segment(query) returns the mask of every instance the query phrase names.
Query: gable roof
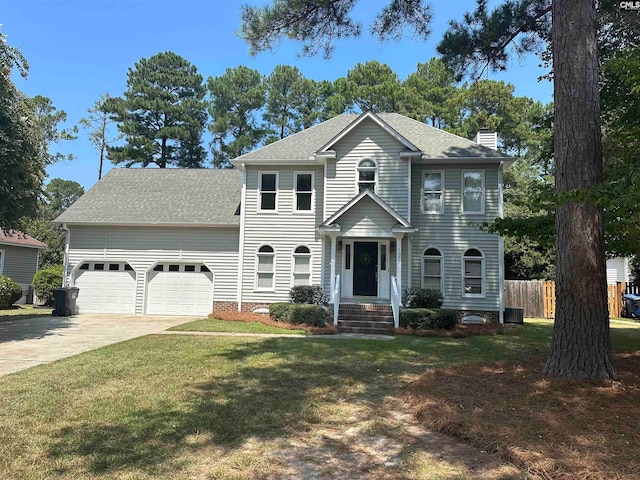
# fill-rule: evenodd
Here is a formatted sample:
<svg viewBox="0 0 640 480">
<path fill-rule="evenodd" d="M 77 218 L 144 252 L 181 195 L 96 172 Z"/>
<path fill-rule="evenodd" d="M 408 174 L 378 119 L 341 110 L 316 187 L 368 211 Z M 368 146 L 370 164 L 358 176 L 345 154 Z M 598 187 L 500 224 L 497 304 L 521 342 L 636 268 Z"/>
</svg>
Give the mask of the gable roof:
<svg viewBox="0 0 640 480">
<path fill-rule="evenodd" d="M 241 199 L 242 180 L 241 173 L 235 169 L 148 169 L 123 168 L 110 170 L 107 174 L 54 221 L 58 223 L 77 224 L 148 225 L 162 224 L 167 225 L 192 225 L 196 226 L 213 225 L 239 225 L 240 216 L 238 212 Z"/>
<path fill-rule="evenodd" d="M 42 249 L 47 248 L 47 245 L 43 243 L 28 235 L 18 231 L 13 230 L 5 232 L 0 228 L 0 244 L 25 247 Z"/>
<path fill-rule="evenodd" d="M 413 225 L 377 195 L 369 189 L 363 189 L 354 197 L 319 226 L 320 229 L 331 227 L 337 220 L 365 198 L 369 198 L 376 203 L 379 207 L 385 211 L 393 218 L 397 221 L 400 226 L 409 229 L 416 229 Z"/>
<path fill-rule="evenodd" d="M 378 113 L 366 112 L 362 114 L 343 114 L 232 160 L 234 164 L 276 161 L 308 161 L 314 154 L 323 152 L 366 118 L 375 121 L 391 135 L 395 137 L 394 133 L 403 139 L 402 143 L 411 151 L 411 144 L 431 158 L 511 158 L 504 154 L 464 138 L 396 113 Z"/>
</svg>

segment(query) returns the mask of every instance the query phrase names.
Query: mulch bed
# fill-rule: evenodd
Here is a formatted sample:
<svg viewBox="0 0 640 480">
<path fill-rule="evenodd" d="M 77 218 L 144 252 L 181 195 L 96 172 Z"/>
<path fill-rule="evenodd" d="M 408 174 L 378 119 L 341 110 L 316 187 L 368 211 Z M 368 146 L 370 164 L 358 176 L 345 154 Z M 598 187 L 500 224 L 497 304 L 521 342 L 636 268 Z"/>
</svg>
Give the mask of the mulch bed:
<svg viewBox="0 0 640 480">
<path fill-rule="evenodd" d="M 406 389 L 406 397 L 421 423 L 427 428 L 450 434 L 486 451 L 495 453 L 538 478 L 553 479 L 640 479 L 640 352 L 614 355 L 619 381 L 587 381 L 577 382 L 551 378 L 543 375 L 544 359 L 535 359 L 519 364 L 469 365 L 430 370 Z"/>
<path fill-rule="evenodd" d="M 333 325 L 329 325 L 325 327 L 316 327 L 300 324 L 291 324 L 272 320 L 269 315 L 246 312 L 240 312 L 228 311 L 226 312 L 219 312 L 208 315 L 210 318 L 214 318 L 225 321 L 246 322 L 258 322 L 266 325 L 289 330 L 301 330 L 316 334 L 335 334 L 339 333 L 338 329 Z"/>
<path fill-rule="evenodd" d="M 453 330 L 419 330 L 403 328 L 393 329 L 393 335 L 409 335 L 427 337 L 456 338 L 464 338 L 473 336 L 488 335 L 497 335 L 502 333 L 503 329 L 503 325 L 496 323 L 489 323 L 485 324 L 457 324 Z"/>
</svg>

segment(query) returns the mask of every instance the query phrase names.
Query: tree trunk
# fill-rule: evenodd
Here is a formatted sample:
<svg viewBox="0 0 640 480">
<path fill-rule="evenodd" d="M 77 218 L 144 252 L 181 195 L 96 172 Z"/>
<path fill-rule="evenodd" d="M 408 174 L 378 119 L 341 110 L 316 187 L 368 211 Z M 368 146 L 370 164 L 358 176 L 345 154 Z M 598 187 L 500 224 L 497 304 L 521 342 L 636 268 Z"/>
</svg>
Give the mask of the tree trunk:
<svg viewBox="0 0 640 480">
<path fill-rule="evenodd" d="M 556 211 L 556 309 L 551 354 L 545 367 L 545 373 L 555 376 L 576 379 L 612 379 L 615 375 L 610 341 L 605 261 L 602 208 L 590 200 L 561 202 Z M 579 189 L 590 189 L 603 181 L 603 164 L 601 139 L 596 36 L 596 8 L 594 0 L 553 0 L 552 25 L 554 84 L 554 142 L 556 169 L 555 176 L 556 193 L 561 193 Z"/>
</svg>

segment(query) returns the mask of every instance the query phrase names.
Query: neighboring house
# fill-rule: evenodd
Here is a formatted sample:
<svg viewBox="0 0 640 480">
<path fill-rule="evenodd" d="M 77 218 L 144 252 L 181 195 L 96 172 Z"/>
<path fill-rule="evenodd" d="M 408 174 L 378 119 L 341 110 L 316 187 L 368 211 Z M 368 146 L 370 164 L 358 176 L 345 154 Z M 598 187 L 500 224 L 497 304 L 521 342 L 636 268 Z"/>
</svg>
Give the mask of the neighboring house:
<svg viewBox="0 0 640 480">
<path fill-rule="evenodd" d="M 32 303 L 33 299 L 32 282 L 34 275 L 38 269 L 39 252 L 47 247 L 45 244 L 23 233 L 15 231 L 3 232 L 0 228 L 0 274 L 7 276 L 22 286 L 23 294 L 17 303 L 21 304 L 28 303 Z"/>
<path fill-rule="evenodd" d="M 606 260 L 606 265 L 607 283 L 614 285 L 619 282 L 624 282 L 629 283 L 631 276 L 631 269 L 629 263 L 629 258 L 625 257 L 615 257 Z"/>
<path fill-rule="evenodd" d="M 477 225 L 502 215 L 502 172 L 514 160 L 490 148 L 397 114 L 344 114 L 233 160 L 234 170 L 114 169 L 57 219 L 69 229 L 68 252 L 65 265 L 68 282 L 79 287 L 78 311 L 148 314 L 204 314 L 224 310 L 252 311 L 274 302 L 287 301 L 292 285 L 321 285 L 335 303 L 378 303 L 390 305 L 406 287 L 415 286 L 441 290 L 445 307 L 459 311 L 459 318 L 501 320 L 503 307 L 503 245 L 501 237 L 481 231 Z M 479 137 L 495 144 L 495 136 L 483 132 Z"/>
</svg>

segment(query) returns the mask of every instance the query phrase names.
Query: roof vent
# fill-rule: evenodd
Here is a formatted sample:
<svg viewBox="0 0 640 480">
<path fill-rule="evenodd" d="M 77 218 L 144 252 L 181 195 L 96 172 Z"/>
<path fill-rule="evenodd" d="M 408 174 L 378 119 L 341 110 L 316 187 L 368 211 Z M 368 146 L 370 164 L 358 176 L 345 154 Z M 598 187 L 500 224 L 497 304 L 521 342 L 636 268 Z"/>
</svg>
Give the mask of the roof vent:
<svg viewBox="0 0 640 480">
<path fill-rule="evenodd" d="M 492 131 L 488 128 L 480 128 L 473 140 L 476 144 L 490 148 L 497 151 L 497 133 Z"/>
</svg>

